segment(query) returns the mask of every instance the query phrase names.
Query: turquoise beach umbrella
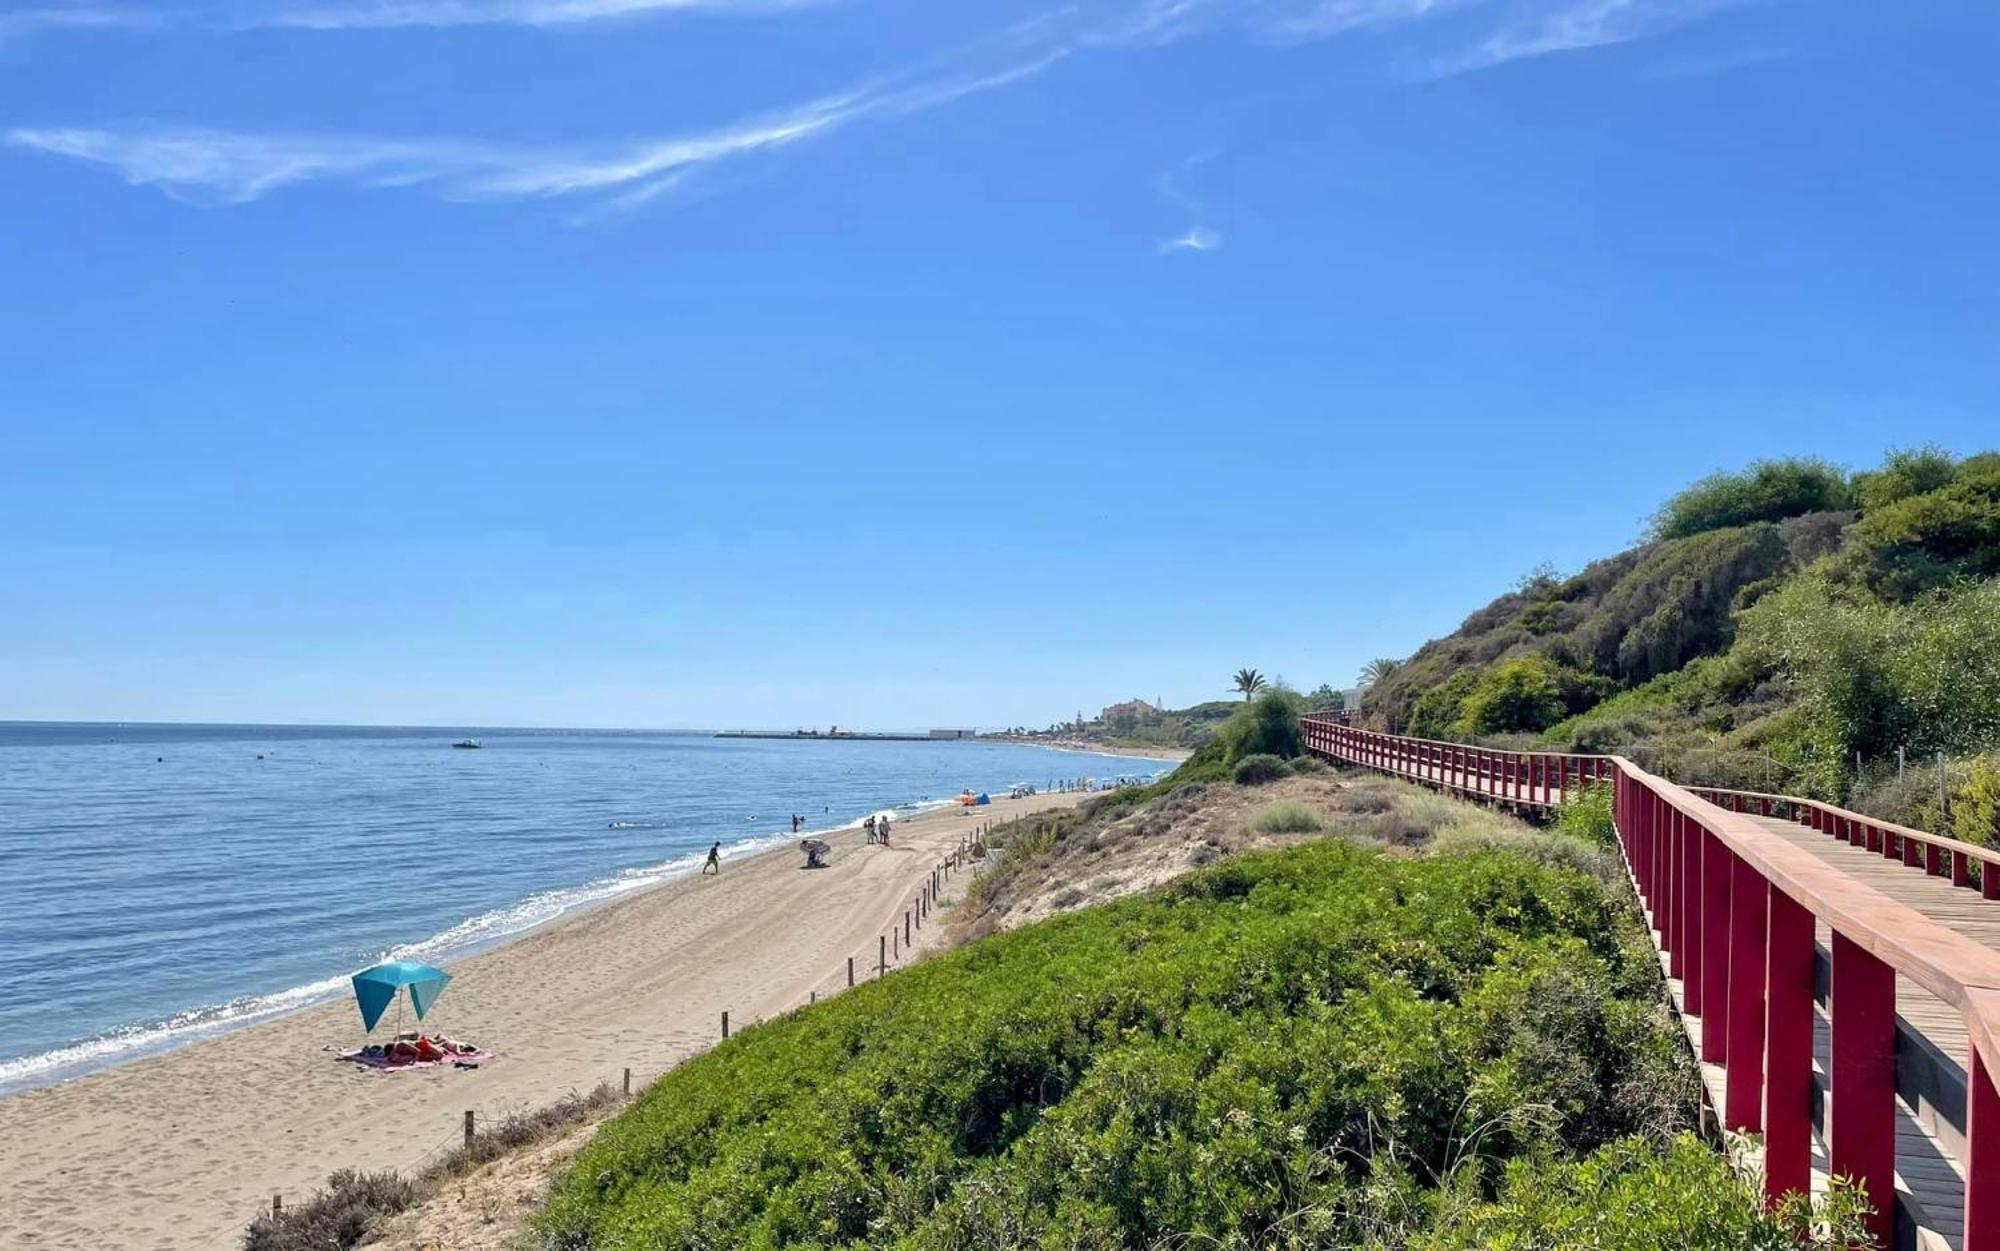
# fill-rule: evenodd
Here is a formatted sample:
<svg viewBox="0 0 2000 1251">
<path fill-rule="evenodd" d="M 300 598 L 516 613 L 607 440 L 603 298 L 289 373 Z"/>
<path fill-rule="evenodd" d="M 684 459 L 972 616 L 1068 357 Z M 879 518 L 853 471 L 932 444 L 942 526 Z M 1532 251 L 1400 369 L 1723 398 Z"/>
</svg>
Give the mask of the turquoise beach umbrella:
<svg viewBox="0 0 2000 1251">
<path fill-rule="evenodd" d="M 353 975 L 352 982 L 366 1030 L 372 1031 L 389 1004 L 396 999 L 400 989 L 406 985 L 417 1017 L 421 1021 L 452 975 L 433 966 L 400 960 L 375 966 Z"/>
</svg>

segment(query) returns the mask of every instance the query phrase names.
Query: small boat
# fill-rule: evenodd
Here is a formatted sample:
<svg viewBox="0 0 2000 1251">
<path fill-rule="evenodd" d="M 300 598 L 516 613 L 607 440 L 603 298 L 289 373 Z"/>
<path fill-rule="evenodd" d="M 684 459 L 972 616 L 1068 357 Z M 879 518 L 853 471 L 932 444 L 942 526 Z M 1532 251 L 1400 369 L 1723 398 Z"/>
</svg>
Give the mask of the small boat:
<svg viewBox="0 0 2000 1251">
<path fill-rule="evenodd" d="M 457 749 L 480 749 L 483 745 L 476 739 L 467 738 L 455 742 L 451 745 Z"/>
</svg>

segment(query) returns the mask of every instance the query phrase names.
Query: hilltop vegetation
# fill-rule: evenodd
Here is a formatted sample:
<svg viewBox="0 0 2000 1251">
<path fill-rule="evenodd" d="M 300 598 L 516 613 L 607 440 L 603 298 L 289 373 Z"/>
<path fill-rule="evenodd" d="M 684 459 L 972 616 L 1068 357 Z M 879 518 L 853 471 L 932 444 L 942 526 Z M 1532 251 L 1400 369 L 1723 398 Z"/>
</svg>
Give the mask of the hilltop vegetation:
<svg viewBox="0 0 2000 1251">
<path fill-rule="evenodd" d="M 1961 459 L 1927 448 L 1892 453 L 1878 469 L 1853 475 L 1816 460 L 1769 461 L 1702 480 L 1661 507 L 1641 544 L 1563 578 L 1543 568 L 1396 667 L 1370 689 L 1362 704 L 1370 724 L 1423 736 L 1622 752 L 1684 781 L 1809 793 L 1982 841 L 2000 841 L 2000 522 L 2000 452 Z M 1952 812 L 1937 812 L 1935 759 L 1944 754 Z M 1931 771 L 1894 783 L 1898 748 Z"/>
</svg>

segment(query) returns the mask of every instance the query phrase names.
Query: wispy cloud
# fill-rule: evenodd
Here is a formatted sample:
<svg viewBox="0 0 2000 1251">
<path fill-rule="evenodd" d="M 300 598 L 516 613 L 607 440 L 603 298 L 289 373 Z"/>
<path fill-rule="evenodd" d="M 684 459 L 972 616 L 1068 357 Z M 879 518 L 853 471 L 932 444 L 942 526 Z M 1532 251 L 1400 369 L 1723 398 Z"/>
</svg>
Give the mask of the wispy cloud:
<svg viewBox="0 0 2000 1251">
<path fill-rule="evenodd" d="M 1029 78 L 1084 51 L 1167 43 L 1232 24 L 1259 35 L 1288 40 L 1326 38 L 1361 27 L 1417 23 L 1446 11 L 1501 9 L 1501 24 L 1472 50 L 1438 66 L 1439 74 L 1458 73 L 1527 57 L 1642 38 L 1744 0 L 1102 0 L 1076 0 L 895 75 L 792 107 L 700 131 L 641 140 L 548 146 L 455 139 L 256 132 L 187 126 L 119 128 L 21 126 L 0 134 L 5 143 L 111 168 L 126 180 L 196 204 L 242 204 L 285 188 L 320 182 L 370 188 L 421 188 L 458 201 L 576 197 L 599 215 L 642 204 L 683 186 L 704 167 L 830 134 L 861 121 L 911 114 Z M 673 8 L 766 9 L 822 0 L 343 0 L 338 4 L 283 0 L 291 7 L 261 7 L 267 24 L 390 26 L 474 21 L 573 22 Z M 1158 189 L 1188 220 L 1188 228 L 1161 243 L 1162 251 L 1211 251 L 1223 240 L 1188 181 L 1209 153 L 1193 157 L 1158 180 Z M 0 13 L 0 30 L 125 25 L 158 18 L 119 9 L 72 6 Z"/>
<path fill-rule="evenodd" d="M 80 30 L 154 26 L 161 23 L 160 15 L 136 10 L 102 7 L 65 6 L 0 11 L 0 41 L 13 36 L 51 30 Z"/>
<path fill-rule="evenodd" d="M 1466 52 L 1439 60 L 1433 68 L 1439 77 L 1465 73 L 1513 61 L 1628 42 L 1661 34 L 1741 3 L 1746 0 L 1575 0 L 1553 6 L 1531 6 Z"/>
<path fill-rule="evenodd" d="M 300 2 L 285 4 L 261 4 L 225 19 L 225 24 L 328 30 L 511 24 L 554 27 L 680 11 L 755 13 L 802 7 L 831 0 L 335 0 L 331 3 Z"/>
<path fill-rule="evenodd" d="M 1216 231 L 1196 225 L 1177 237 L 1162 241 L 1158 249 L 1164 253 L 1183 251 L 1205 252 L 1215 250 L 1221 246 L 1221 237 Z"/>
<path fill-rule="evenodd" d="M 1208 206 L 1203 198 L 1195 194 L 1190 187 L 1197 172 L 1216 157 L 1215 151 L 1203 151 L 1189 157 L 1154 180 L 1158 193 L 1192 222 L 1187 229 L 1177 236 L 1162 241 L 1159 247 L 1160 252 L 1185 251 L 1210 251 L 1220 247 L 1222 240 L 1220 232 L 1203 222 L 1209 215 Z"/>
<path fill-rule="evenodd" d="M 329 182 L 372 188 L 428 187 L 449 199 L 481 201 L 611 195 L 611 207 L 635 206 L 670 190 L 702 167 L 763 150 L 780 148 L 867 119 L 924 110 L 1035 74 L 1068 54 L 1060 47 L 995 67 L 903 82 L 871 85 L 703 132 L 626 143 L 543 147 L 439 139 L 410 139 L 309 134 L 260 134 L 188 126 L 129 129 L 19 127 L 5 132 L 5 143 L 109 167 L 134 185 L 152 186 L 179 200 L 201 204 L 243 204 L 300 183 Z"/>
</svg>

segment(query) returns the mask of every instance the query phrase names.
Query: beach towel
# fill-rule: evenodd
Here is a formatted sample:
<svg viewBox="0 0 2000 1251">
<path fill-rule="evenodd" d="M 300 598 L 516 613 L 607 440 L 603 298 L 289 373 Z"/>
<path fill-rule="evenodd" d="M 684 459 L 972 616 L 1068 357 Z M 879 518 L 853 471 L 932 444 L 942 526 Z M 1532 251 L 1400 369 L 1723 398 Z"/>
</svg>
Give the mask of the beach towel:
<svg viewBox="0 0 2000 1251">
<path fill-rule="evenodd" d="M 397 1071 L 412 1069 L 423 1069 L 463 1065 L 477 1065 L 494 1058 L 495 1053 L 484 1049 L 469 1053 L 451 1054 L 430 1060 L 409 1060 L 395 1061 L 382 1054 L 366 1054 L 360 1050 L 340 1054 L 337 1059 L 373 1069 Z"/>
</svg>

